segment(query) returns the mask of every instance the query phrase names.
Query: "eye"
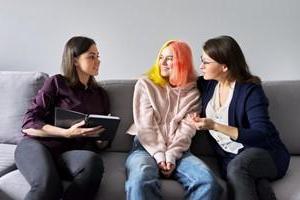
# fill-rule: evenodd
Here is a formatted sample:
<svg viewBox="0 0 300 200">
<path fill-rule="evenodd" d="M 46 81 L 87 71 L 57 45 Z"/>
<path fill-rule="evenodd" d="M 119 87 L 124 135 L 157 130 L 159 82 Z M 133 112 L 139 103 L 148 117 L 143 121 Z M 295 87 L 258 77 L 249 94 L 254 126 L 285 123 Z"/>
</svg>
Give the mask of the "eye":
<svg viewBox="0 0 300 200">
<path fill-rule="evenodd" d="M 97 55 L 91 55 L 89 56 L 88 57 L 88 58 L 94 60 L 99 58 L 99 56 Z"/>
<path fill-rule="evenodd" d="M 167 61 L 173 61 L 173 57 L 167 57 Z"/>
</svg>

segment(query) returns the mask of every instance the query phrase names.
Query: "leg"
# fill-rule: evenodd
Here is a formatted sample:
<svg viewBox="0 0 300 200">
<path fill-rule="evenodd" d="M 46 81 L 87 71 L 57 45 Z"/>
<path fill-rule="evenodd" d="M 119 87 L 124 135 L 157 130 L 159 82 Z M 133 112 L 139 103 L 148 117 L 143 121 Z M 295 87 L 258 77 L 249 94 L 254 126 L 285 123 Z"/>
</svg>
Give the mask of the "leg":
<svg viewBox="0 0 300 200">
<path fill-rule="evenodd" d="M 256 189 L 260 200 L 276 200 L 276 196 L 271 186 L 271 184 L 269 180 L 265 179 L 259 179 L 256 183 Z"/>
<path fill-rule="evenodd" d="M 145 200 L 147 199 L 152 200 L 161 199 L 159 179 L 159 170 L 156 161 L 143 149 L 137 149 L 131 153 L 127 159 L 126 164 L 127 173 L 126 190 L 128 200 Z"/>
<path fill-rule="evenodd" d="M 49 200 L 56 200 L 60 198 L 62 194 L 62 187 L 60 178 L 57 172 L 55 164 L 52 156 L 46 147 L 36 140 L 29 138 L 24 138 L 18 145 L 15 152 L 15 158 L 16 164 L 18 168 L 30 185 L 31 187 L 30 191 L 26 194 L 25 200 L 42 200 L 40 199 Z"/>
<path fill-rule="evenodd" d="M 67 179 L 71 181 L 71 183 L 64 193 L 62 198 L 65 200 L 93 199 L 93 198 L 99 187 L 104 169 L 102 160 L 99 155 L 91 151 L 85 150 L 74 150 L 65 152 L 61 155 L 58 162 L 59 170 L 62 175 L 62 177 Z"/>
<path fill-rule="evenodd" d="M 205 199 L 210 200 L 219 199 L 222 190 L 210 169 L 198 158 L 189 152 L 183 154 L 183 157 L 177 162 L 177 166 L 174 172 L 174 176 L 183 186 L 186 192 L 186 199 L 191 199 L 195 200 L 199 199 L 203 200 Z"/>
<path fill-rule="evenodd" d="M 267 151 L 259 148 L 248 148 L 243 151 L 238 155 L 228 164 L 227 169 L 227 175 L 230 195 L 230 199 L 241 200 L 255 200 L 259 199 L 256 189 L 256 181 L 263 179 L 267 180 L 268 179 L 272 179 L 276 178 L 277 174 L 277 170 L 274 162 L 271 157 Z M 271 188 L 269 188 L 271 192 L 273 192 Z"/>
</svg>

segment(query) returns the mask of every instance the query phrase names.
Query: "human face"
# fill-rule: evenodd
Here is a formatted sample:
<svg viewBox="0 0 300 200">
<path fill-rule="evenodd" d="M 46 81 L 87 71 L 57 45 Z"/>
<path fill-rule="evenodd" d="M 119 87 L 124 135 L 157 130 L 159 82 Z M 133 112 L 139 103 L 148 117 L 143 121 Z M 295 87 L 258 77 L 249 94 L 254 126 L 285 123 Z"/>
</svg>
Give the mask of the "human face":
<svg viewBox="0 0 300 200">
<path fill-rule="evenodd" d="M 169 78 L 171 74 L 173 66 L 173 53 L 170 47 L 167 47 L 162 50 L 160 55 L 159 56 L 159 64 L 160 72 L 161 76 L 165 78 Z"/>
<path fill-rule="evenodd" d="M 100 67 L 99 53 L 97 48 L 95 44 L 93 44 L 88 50 L 75 59 L 75 65 L 79 76 L 85 76 L 89 77 L 90 76 L 94 76 L 98 75 L 99 65 Z"/>
<path fill-rule="evenodd" d="M 222 80 L 226 76 L 228 69 L 226 65 L 218 63 L 210 57 L 203 51 L 202 54 L 201 59 L 201 63 L 200 68 L 203 73 L 204 79 L 207 80 L 218 80 L 218 81 Z"/>
</svg>

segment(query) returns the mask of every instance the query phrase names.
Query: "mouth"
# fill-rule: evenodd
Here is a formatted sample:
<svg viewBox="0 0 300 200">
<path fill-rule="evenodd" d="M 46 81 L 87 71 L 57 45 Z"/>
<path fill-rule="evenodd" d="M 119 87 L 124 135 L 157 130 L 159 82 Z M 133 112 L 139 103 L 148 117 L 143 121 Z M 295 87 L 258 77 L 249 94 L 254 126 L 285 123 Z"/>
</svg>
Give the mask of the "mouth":
<svg viewBox="0 0 300 200">
<path fill-rule="evenodd" d="M 166 71 L 171 69 L 168 67 L 162 67 L 162 69 Z"/>
</svg>

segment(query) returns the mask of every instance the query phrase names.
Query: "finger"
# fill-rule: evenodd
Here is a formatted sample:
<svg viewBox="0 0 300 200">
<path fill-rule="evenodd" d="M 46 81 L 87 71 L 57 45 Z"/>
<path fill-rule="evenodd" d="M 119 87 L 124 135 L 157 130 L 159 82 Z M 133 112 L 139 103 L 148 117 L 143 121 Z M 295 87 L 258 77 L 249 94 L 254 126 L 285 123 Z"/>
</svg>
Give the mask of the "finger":
<svg viewBox="0 0 300 200">
<path fill-rule="evenodd" d="M 95 126 L 97 127 L 85 128 L 81 128 L 81 131 L 86 132 L 98 131 L 99 130 L 103 127 L 101 126 Z"/>
<path fill-rule="evenodd" d="M 102 132 L 106 130 L 104 128 L 99 128 L 101 129 L 86 132 L 83 133 L 87 136 L 96 136 L 94 137 L 98 136 L 102 133 L 104 133 Z"/>
<path fill-rule="evenodd" d="M 166 163 L 167 162 L 163 161 L 159 163 L 159 167 L 163 170 L 167 169 L 166 168 Z"/>
<path fill-rule="evenodd" d="M 167 163 L 166 169 L 169 170 L 171 169 L 171 165 L 170 164 L 172 163 Z"/>
<path fill-rule="evenodd" d="M 197 113 L 193 113 L 193 118 L 195 118 L 199 115 Z"/>
<path fill-rule="evenodd" d="M 166 178 L 167 176 L 167 178 L 171 176 L 171 171 L 169 170 L 163 170 L 162 173 Z"/>
<path fill-rule="evenodd" d="M 98 134 L 103 133 L 106 129 L 102 127 L 97 131 Z"/>
<path fill-rule="evenodd" d="M 175 166 L 173 163 L 168 162 L 167 164 L 168 170 L 173 170 Z"/>
<path fill-rule="evenodd" d="M 168 175 L 168 171 L 166 170 L 160 170 L 160 171 L 166 178 Z"/>
<path fill-rule="evenodd" d="M 84 120 L 80 121 L 80 122 L 73 125 L 75 127 L 80 127 L 84 125 L 85 125 L 85 121 Z"/>
</svg>

